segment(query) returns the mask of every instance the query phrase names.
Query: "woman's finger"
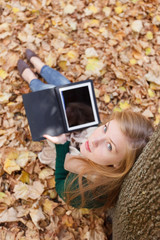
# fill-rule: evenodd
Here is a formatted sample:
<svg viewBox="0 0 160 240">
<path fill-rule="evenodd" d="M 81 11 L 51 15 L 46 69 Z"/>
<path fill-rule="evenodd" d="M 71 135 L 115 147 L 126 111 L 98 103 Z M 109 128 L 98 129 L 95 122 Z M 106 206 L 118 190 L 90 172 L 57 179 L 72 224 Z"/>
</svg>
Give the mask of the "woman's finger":
<svg viewBox="0 0 160 240">
<path fill-rule="evenodd" d="M 42 136 L 44 137 L 50 141 L 56 144 L 64 144 L 66 141 L 66 135 L 64 134 L 58 136 L 54 136 L 46 135 L 46 134 Z"/>
</svg>

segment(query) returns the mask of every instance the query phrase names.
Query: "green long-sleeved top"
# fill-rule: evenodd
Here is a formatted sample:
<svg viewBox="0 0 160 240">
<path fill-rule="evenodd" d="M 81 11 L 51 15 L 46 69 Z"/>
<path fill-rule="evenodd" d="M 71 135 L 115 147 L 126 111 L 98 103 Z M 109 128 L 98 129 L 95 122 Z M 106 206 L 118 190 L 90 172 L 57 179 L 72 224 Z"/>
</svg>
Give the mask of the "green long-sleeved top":
<svg viewBox="0 0 160 240">
<path fill-rule="evenodd" d="M 65 201 L 66 198 L 65 193 L 65 186 L 66 186 L 71 183 L 71 181 L 77 177 L 78 175 L 74 173 L 71 173 L 64 169 L 64 163 L 66 154 L 69 152 L 69 146 L 70 142 L 68 141 L 64 144 L 56 144 L 56 163 L 55 174 L 56 190 L 59 196 Z M 87 208 L 98 208 L 103 206 L 106 200 L 105 196 L 101 201 L 100 201 L 93 199 L 93 195 L 90 190 L 84 194 L 86 202 L 85 206 L 82 207 Z M 80 208 L 81 204 L 81 196 L 79 196 L 77 197 L 71 201 L 70 205 L 76 208 Z M 79 188 L 78 178 L 76 178 L 75 182 L 74 180 L 71 186 L 71 190 L 75 190 L 78 188 Z M 82 184 L 87 184 L 87 180 L 84 176 L 82 179 Z"/>
</svg>

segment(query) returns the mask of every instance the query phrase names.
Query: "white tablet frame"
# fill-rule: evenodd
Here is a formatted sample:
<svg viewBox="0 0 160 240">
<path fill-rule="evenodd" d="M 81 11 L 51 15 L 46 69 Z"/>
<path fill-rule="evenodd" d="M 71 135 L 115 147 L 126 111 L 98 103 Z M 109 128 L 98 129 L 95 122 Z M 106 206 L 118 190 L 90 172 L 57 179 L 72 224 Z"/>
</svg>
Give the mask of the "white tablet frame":
<svg viewBox="0 0 160 240">
<path fill-rule="evenodd" d="M 93 94 L 93 89 L 90 81 L 88 82 L 86 82 L 75 84 L 68 86 L 60 87 L 59 89 L 60 97 L 64 114 L 65 119 L 67 128 L 68 131 L 72 131 L 77 130 L 83 128 L 91 127 L 91 126 L 99 124 L 99 119 L 97 113 L 97 111 L 95 103 L 95 98 Z M 77 89 L 75 88 L 80 88 L 83 87 L 88 87 L 89 94 L 91 103 L 92 111 L 93 111 L 94 121 L 87 123 L 74 126 L 70 127 L 69 128 L 69 124 L 67 118 L 63 96 L 63 92 L 68 90 Z"/>
</svg>

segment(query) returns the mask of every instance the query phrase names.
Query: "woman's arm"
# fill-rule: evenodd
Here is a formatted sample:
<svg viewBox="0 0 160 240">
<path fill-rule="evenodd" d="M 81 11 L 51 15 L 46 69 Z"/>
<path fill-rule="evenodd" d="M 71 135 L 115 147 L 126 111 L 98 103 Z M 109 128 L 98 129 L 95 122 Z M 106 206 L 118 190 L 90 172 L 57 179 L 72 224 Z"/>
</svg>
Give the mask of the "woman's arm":
<svg viewBox="0 0 160 240">
<path fill-rule="evenodd" d="M 64 189 L 65 181 L 69 172 L 64 169 L 64 162 L 66 155 L 69 151 L 69 146 L 70 142 L 67 141 L 66 143 L 62 145 L 63 144 L 56 144 L 56 161 L 55 174 L 56 190 L 59 196 L 64 199 Z"/>
</svg>

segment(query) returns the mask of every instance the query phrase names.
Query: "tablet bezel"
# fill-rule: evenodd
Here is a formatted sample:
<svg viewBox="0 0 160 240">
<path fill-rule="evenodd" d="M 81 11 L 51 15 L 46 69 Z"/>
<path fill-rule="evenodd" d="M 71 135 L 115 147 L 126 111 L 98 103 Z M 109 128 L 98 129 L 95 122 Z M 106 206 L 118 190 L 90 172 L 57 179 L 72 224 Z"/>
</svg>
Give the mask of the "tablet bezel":
<svg viewBox="0 0 160 240">
<path fill-rule="evenodd" d="M 85 81 L 79 82 L 70 84 L 65 86 L 58 87 L 59 94 L 62 107 L 63 111 L 64 118 L 66 125 L 66 130 L 69 132 L 77 130 L 84 128 L 86 128 L 94 126 L 99 124 L 100 122 L 96 100 L 93 85 L 92 80 L 87 80 Z M 68 90 L 77 89 L 75 88 L 80 88 L 82 87 L 88 87 L 88 89 L 91 105 L 94 118 L 94 121 L 78 125 L 72 126 L 70 128 L 68 121 L 66 113 L 66 111 L 63 96 L 63 92 Z"/>
</svg>

